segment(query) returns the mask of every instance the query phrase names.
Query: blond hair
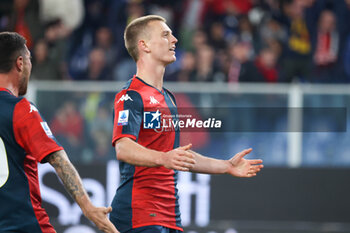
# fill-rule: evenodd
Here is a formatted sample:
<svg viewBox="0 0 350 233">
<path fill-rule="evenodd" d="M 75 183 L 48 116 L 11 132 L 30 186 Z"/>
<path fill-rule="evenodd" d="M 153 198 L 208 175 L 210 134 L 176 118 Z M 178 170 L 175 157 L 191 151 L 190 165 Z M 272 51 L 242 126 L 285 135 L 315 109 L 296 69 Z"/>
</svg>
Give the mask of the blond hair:
<svg viewBox="0 0 350 233">
<path fill-rule="evenodd" d="M 138 46 L 138 42 L 142 34 L 147 36 L 147 27 L 149 22 L 154 21 L 159 21 L 166 22 L 166 21 L 163 17 L 156 15 L 148 15 L 146 16 L 140 17 L 133 20 L 128 24 L 124 32 L 124 38 L 125 46 L 127 50 L 130 55 L 136 62 L 139 58 Z"/>
</svg>

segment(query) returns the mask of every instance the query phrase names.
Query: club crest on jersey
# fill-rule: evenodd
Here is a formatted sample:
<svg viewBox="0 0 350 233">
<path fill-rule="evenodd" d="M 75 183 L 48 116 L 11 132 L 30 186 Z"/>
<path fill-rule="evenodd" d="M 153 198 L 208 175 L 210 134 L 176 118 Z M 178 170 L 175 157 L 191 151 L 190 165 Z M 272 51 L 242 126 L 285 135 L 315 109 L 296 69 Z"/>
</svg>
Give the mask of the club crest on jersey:
<svg viewBox="0 0 350 233">
<path fill-rule="evenodd" d="M 131 97 L 127 94 L 123 95 L 121 97 L 117 102 L 118 103 L 121 101 L 126 101 L 130 100 L 133 101 Z"/>
<path fill-rule="evenodd" d="M 159 129 L 161 126 L 161 114 L 158 109 L 156 112 L 144 112 L 144 129 Z"/>
<path fill-rule="evenodd" d="M 40 122 L 42 127 L 46 134 L 48 136 L 52 138 L 53 136 L 53 135 L 47 123 L 48 122 Z"/>
<path fill-rule="evenodd" d="M 117 125 L 128 125 L 129 110 L 121 110 L 123 111 L 119 111 L 118 117 L 118 121 Z"/>
<path fill-rule="evenodd" d="M 34 105 L 30 104 L 30 109 L 29 113 L 36 112 L 38 112 L 38 110 Z"/>
<path fill-rule="evenodd" d="M 150 96 L 150 104 L 159 104 L 159 101 L 154 98 L 154 96 Z"/>
</svg>

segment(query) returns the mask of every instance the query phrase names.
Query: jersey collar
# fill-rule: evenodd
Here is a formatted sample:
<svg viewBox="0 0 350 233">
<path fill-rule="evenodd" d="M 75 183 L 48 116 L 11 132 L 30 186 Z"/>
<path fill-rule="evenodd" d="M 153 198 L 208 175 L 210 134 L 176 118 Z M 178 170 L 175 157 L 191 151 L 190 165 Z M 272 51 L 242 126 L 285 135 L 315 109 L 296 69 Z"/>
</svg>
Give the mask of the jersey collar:
<svg viewBox="0 0 350 233">
<path fill-rule="evenodd" d="M 12 95 L 14 95 L 11 91 L 6 88 L 0 87 L 0 91 L 5 91 L 11 94 Z"/>
<path fill-rule="evenodd" d="M 160 90 L 153 86 L 147 83 L 143 80 L 135 75 L 134 74 L 134 78 L 138 79 L 140 81 L 144 84 L 150 87 L 155 89 L 156 90 L 161 94 L 164 95 L 164 88 L 161 89 L 163 90 Z"/>
</svg>

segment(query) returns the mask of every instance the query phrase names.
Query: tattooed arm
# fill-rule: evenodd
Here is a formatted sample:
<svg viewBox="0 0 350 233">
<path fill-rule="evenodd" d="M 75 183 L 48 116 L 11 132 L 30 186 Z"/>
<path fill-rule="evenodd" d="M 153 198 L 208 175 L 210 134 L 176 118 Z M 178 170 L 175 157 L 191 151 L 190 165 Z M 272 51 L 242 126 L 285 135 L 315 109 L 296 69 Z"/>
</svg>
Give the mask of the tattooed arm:
<svg viewBox="0 0 350 233">
<path fill-rule="evenodd" d="M 61 150 L 56 152 L 52 153 L 45 158 L 55 169 L 57 174 L 62 181 L 66 189 L 73 198 L 81 208 L 84 215 L 89 219 L 95 223 L 99 229 L 105 232 L 110 233 L 119 233 L 114 226 L 107 217 L 107 214 L 113 209 L 110 207 L 95 207 L 91 202 L 88 195 L 85 190 L 80 177 L 74 166 L 73 166 L 64 150 Z"/>
</svg>

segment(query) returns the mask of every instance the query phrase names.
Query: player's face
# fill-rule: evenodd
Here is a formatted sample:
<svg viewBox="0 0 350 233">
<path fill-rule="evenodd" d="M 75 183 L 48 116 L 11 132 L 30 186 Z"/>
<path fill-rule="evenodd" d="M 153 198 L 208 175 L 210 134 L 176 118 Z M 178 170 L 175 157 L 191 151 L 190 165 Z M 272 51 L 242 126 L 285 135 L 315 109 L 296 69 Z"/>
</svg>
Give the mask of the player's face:
<svg viewBox="0 0 350 233">
<path fill-rule="evenodd" d="M 159 61 L 165 65 L 167 65 L 175 61 L 176 61 L 175 50 L 175 44 L 176 44 L 178 40 L 173 36 L 172 32 L 168 26 L 167 25 L 167 24 L 161 21 L 153 21 L 149 23 L 148 28 L 150 31 L 150 39 L 147 44 L 151 52 L 151 54 L 154 59 Z"/>
<path fill-rule="evenodd" d="M 29 51 L 26 46 L 26 50 L 25 53 L 23 57 L 23 70 L 19 80 L 19 96 L 25 95 L 26 94 L 28 85 L 29 79 L 31 72 L 32 67 L 31 60 L 31 56 Z"/>
</svg>

